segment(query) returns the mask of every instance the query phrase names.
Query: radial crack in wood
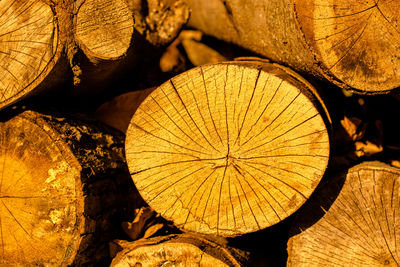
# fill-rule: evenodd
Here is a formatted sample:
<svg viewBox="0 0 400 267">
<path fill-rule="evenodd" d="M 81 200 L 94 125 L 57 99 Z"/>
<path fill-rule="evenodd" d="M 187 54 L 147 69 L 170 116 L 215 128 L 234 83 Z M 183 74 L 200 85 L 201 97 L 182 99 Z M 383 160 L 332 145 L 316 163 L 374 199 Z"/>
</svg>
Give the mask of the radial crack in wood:
<svg viewBox="0 0 400 267">
<path fill-rule="evenodd" d="M 298 21 L 308 43 L 317 54 L 327 69 L 328 75 L 332 75 L 351 87 L 361 90 L 373 92 L 378 91 L 386 91 L 400 86 L 400 27 L 399 23 L 400 17 L 400 3 L 396 1 L 384 0 L 379 1 L 335 0 L 326 1 L 320 0 L 295 0 L 295 8 Z"/>
<path fill-rule="evenodd" d="M 134 23 L 132 15 L 127 4 L 124 0 L 115 0 L 111 1 L 107 0 L 86 0 L 79 9 L 76 20 L 76 31 L 75 36 L 81 47 L 85 52 L 86 55 L 107 60 L 118 59 L 126 53 L 130 45 L 133 32 Z"/>
<path fill-rule="evenodd" d="M 366 162 L 350 169 L 346 174 L 330 180 L 316 192 L 304 209 L 297 217 L 292 228 L 292 236 L 289 240 L 288 247 L 288 266 L 400 266 L 400 260 L 400 222 L 399 214 L 400 192 L 400 170 L 378 162 Z"/>
<path fill-rule="evenodd" d="M 50 6 L 41 1 L 35 0 L 18 1 L 10 0 L 2 0 L 0 3 L 0 107 L 8 105 L 35 88 L 47 75 L 51 70 L 57 61 L 63 48 L 59 41 L 59 35 L 57 23 L 52 10 Z"/>
<path fill-rule="evenodd" d="M 386 0 L 375 1 L 362 0 L 252 0 L 248 1 L 230 0 L 211 0 L 207 1 L 195 0 L 186 0 L 192 9 L 189 25 L 217 38 L 237 44 L 271 59 L 275 62 L 282 63 L 302 72 L 326 79 L 344 88 L 358 93 L 367 94 L 386 93 L 400 86 L 400 11 L 400 1 Z"/>
<path fill-rule="evenodd" d="M 323 175 L 329 158 L 329 137 L 324 121 L 326 115 L 314 94 L 316 90 L 276 65 L 250 62 L 233 63 L 227 62 L 192 69 L 168 81 L 151 93 L 139 107 L 132 119 L 126 136 L 126 158 L 134 181 L 142 196 L 152 208 L 184 230 L 224 236 L 233 236 L 255 231 L 273 225 L 287 217 L 299 208 L 314 190 Z"/>
</svg>

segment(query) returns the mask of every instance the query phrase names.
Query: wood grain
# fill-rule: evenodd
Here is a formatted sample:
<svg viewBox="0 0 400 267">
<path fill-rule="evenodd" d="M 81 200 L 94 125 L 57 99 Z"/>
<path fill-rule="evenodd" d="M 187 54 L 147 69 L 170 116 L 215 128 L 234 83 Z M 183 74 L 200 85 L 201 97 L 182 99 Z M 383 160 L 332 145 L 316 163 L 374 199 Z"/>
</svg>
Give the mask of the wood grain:
<svg viewBox="0 0 400 267">
<path fill-rule="evenodd" d="M 0 2 L 0 107 L 6 106 L 35 88 L 46 76 L 51 70 L 59 58 L 62 46 L 59 42 L 58 31 L 58 27 L 51 7 L 41 1 L 35 0 L 20 1 L 8 0 L 4 0 Z"/>
<path fill-rule="evenodd" d="M 264 0 L 260 1 L 220 0 L 201 1 L 197 0 L 186 0 L 192 9 L 189 25 L 222 40 L 235 43 L 281 64 L 287 65 L 300 72 L 315 76 L 330 81 L 343 88 L 362 94 L 379 94 L 386 93 L 400 86 L 400 60 L 399 51 L 400 31 L 399 20 L 400 2 L 391 0 L 377 0 L 370 1 L 348 0 Z"/>
<path fill-rule="evenodd" d="M 183 229 L 226 236 L 232 236 L 262 229 L 281 221 L 300 207 L 318 184 L 325 170 L 329 155 L 329 139 L 323 113 L 307 86 L 281 69 L 269 64 L 237 63 L 228 62 L 195 68 L 168 81 L 153 91 L 139 107 L 132 119 L 127 132 L 126 145 L 126 158 L 134 181 L 143 198 L 159 213 Z"/>
<path fill-rule="evenodd" d="M 400 251 L 399 247 L 400 237 L 399 201 L 400 189 L 399 182 L 400 170 L 377 162 L 366 162 L 350 169 L 346 175 L 336 177 L 328 182 L 315 196 L 304 211 L 298 215 L 293 227 L 293 236 L 289 239 L 288 248 L 288 266 L 400 266 Z M 332 192 L 338 192 L 337 198 Z M 319 212 L 321 216 L 315 217 Z M 331 201 L 330 205 L 325 204 Z"/>
</svg>

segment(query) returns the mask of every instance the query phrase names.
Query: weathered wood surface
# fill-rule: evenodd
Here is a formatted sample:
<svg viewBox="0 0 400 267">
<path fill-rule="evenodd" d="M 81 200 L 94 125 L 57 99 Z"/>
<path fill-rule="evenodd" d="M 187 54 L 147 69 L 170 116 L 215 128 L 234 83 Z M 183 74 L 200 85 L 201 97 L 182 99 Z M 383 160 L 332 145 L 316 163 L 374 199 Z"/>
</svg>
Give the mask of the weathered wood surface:
<svg viewBox="0 0 400 267">
<path fill-rule="evenodd" d="M 299 214 L 294 224 L 288 246 L 288 266 L 400 266 L 400 220 L 399 216 L 400 200 L 400 169 L 377 162 L 365 162 L 350 169 L 345 175 L 339 176 L 331 180 L 321 188 L 317 190 L 303 211 Z"/>
<path fill-rule="evenodd" d="M 318 184 L 326 168 L 329 156 L 329 136 L 324 120 L 328 121 L 324 108 L 319 102 L 314 88 L 292 72 L 276 65 L 253 62 L 226 62 L 194 68 L 173 78 L 154 90 L 138 108 L 132 119 L 126 135 L 126 158 L 133 179 L 142 196 L 152 208 L 184 230 L 224 236 L 233 236 L 255 231 L 276 224 L 297 210 L 310 195 Z"/>
<path fill-rule="evenodd" d="M 0 108 L 7 106 L 26 96 L 31 95 L 67 82 L 80 87 L 78 91 L 91 91 L 100 89 L 113 77 L 117 75 L 129 66 L 134 66 L 138 63 L 138 59 L 145 56 L 140 54 L 144 48 L 146 40 L 153 45 L 164 45 L 173 40 L 188 19 L 189 13 L 187 5 L 179 0 L 169 1 L 151 1 L 150 15 L 145 13 L 148 3 L 141 1 L 133 5 L 123 0 L 62 0 L 52 1 L 30 0 L 1 0 L 0 8 Z"/>
<path fill-rule="evenodd" d="M 221 1 L 217 0 L 204 1 L 198 0 L 186 0 L 191 7 L 192 11 L 189 25 L 199 29 L 208 34 L 224 40 L 235 43 L 280 63 L 286 64 L 301 72 L 327 79 L 344 88 L 352 90 L 358 93 L 368 94 L 383 93 L 400 86 L 400 28 L 399 23 L 400 5 L 399 1 L 335 0 L 324 1 L 320 0 L 252 0 L 248 1 L 232 0 Z"/>
<path fill-rule="evenodd" d="M 240 251 L 231 248 L 223 244 L 209 240 L 201 236 L 188 234 L 179 234 L 138 240 L 133 242 L 118 242 L 114 245 L 120 246 L 121 250 L 113 260 L 111 266 L 219 266 L 245 266 L 246 254 Z"/>
<path fill-rule="evenodd" d="M 126 168 L 123 156 L 122 137 L 98 127 L 66 119 L 28 111 L 0 124 L 0 266 L 32 266 L 41 265 L 60 266 L 90 264 L 109 264 L 108 242 L 116 237 L 121 221 L 129 220 L 136 203 L 140 205 L 140 199 L 134 194 L 135 190 Z"/>
</svg>

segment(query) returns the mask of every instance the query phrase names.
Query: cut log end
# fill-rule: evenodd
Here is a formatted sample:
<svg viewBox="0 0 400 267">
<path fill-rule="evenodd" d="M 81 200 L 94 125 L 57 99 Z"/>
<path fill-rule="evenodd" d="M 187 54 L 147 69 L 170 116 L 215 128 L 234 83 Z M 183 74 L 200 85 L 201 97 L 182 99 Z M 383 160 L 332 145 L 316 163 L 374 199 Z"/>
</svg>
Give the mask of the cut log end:
<svg viewBox="0 0 400 267">
<path fill-rule="evenodd" d="M 231 251 L 226 247 L 203 238 L 192 235 L 184 234 L 180 235 L 174 235 L 143 240 L 140 240 L 122 245 L 123 250 L 117 254 L 110 266 L 116 267 L 133 266 L 219 266 L 242 266 L 242 262 L 245 258 L 244 254 L 239 256 L 238 252 Z"/>
<path fill-rule="evenodd" d="M 185 230 L 224 236 L 233 236 L 262 229 L 281 221 L 300 207 L 316 187 L 325 171 L 329 154 L 329 138 L 322 114 L 314 104 L 308 88 L 283 71 L 268 64 L 242 63 L 221 63 L 195 68 L 174 78 L 152 92 L 140 106 L 133 117 L 127 132 L 126 147 L 126 157 L 134 181 L 144 199 L 160 214 Z"/>
<path fill-rule="evenodd" d="M 319 55 L 319 59 L 323 64 L 330 75 L 359 92 L 372 93 L 384 92 L 400 86 L 400 27 L 399 23 L 400 17 L 400 3 L 396 1 L 373 1 L 343 0 L 339 1 L 300 0 L 295 1 L 296 15 L 299 23 L 311 48 Z"/>
<path fill-rule="evenodd" d="M 367 162 L 354 167 L 348 171 L 346 177 L 340 176 L 330 181 L 320 190 L 316 196 L 294 222 L 293 235 L 288 242 L 288 266 L 400 266 L 400 250 L 398 245 L 400 241 L 400 220 L 399 216 L 400 190 L 400 169 L 394 168 L 381 163 Z M 331 192 L 341 190 L 336 198 Z M 316 218 L 316 213 L 322 213 L 322 218 Z M 330 201 L 334 203 L 326 205 Z"/>
<path fill-rule="evenodd" d="M 76 38 L 84 52 L 89 57 L 109 60 L 118 59 L 126 53 L 130 45 L 133 32 L 134 23 L 132 13 L 124 0 L 116 0 L 112 1 L 106 0 L 86 0 L 79 9 L 76 21 Z"/>
<path fill-rule="evenodd" d="M 73 259 L 72 253 L 77 250 L 81 233 L 83 232 L 81 218 L 83 211 L 83 199 L 76 187 L 80 185 L 80 168 L 73 160 L 72 153 L 53 141 L 56 136 L 52 130 L 36 123 L 33 116 L 23 117 L 19 116 L 5 123 L 0 124 L 0 171 L 1 175 L 0 190 L 0 263 L 8 266 L 15 265 L 41 265 L 45 264 L 58 265 L 71 264 Z"/>
<path fill-rule="evenodd" d="M 8 105 L 14 102 L 19 98 L 34 89 L 46 76 L 50 72 L 58 58 L 62 49 L 59 44 L 57 23 L 54 19 L 54 15 L 52 9 L 46 4 L 41 1 L 34 0 L 20 1 L 5 0 L 0 2 L 0 75 L 1 79 L 0 84 L 0 108 Z"/>
</svg>

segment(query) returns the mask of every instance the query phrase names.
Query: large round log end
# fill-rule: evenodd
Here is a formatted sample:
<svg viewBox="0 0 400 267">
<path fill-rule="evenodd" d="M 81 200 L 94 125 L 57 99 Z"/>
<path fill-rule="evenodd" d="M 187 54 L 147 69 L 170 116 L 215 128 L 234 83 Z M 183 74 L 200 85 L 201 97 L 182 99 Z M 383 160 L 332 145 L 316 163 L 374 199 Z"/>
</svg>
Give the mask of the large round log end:
<svg viewBox="0 0 400 267">
<path fill-rule="evenodd" d="M 379 1 L 338 0 L 332 1 L 308 0 L 295 0 L 295 15 L 304 34 L 307 42 L 317 55 L 318 59 L 323 65 L 322 71 L 332 80 L 342 84 L 357 92 L 366 94 L 383 93 L 400 86 L 400 14 L 400 3 L 396 1 L 389 1 L 385 0 Z"/>
<path fill-rule="evenodd" d="M 58 135 L 41 121 L 36 121 L 35 115 L 31 113 L 25 113 L 25 115 L 16 117 L 6 123 L 0 123 L 0 171 L 1 175 L 0 186 L 0 263 L 7 266 L 22 265 L 66 265 L 72 263 L 83 232 L 83 199 L 80 184 L 80 168 L 69 150 L 54 140 Z"/>
<path fill-rule="evenodd" d="M 310 88 L 281 69 L 269 64 L 227 62 L 195 68 L 168 81 L 153 91 L 139 107 L 132 119 L 127 132 L 126 145 L 126 158 L 134 181 L 143 198 L 158 212 L 184 230 L 224 236 L 233 236 L 259 230 L 280 222 L 299 208 L 314 190 L 324 173 L 329 157 L 329 137 L 324 121 L 323 109 L 319 108 Z"/>
</svg>

